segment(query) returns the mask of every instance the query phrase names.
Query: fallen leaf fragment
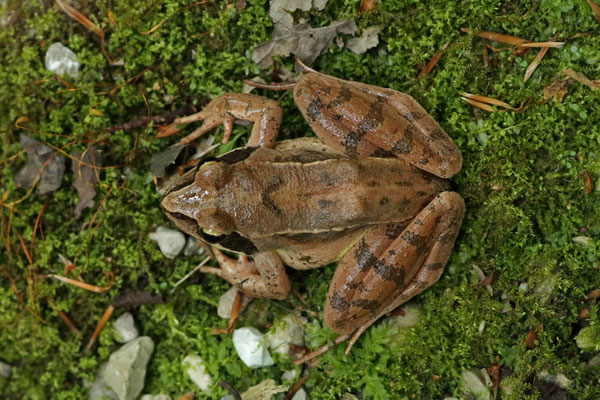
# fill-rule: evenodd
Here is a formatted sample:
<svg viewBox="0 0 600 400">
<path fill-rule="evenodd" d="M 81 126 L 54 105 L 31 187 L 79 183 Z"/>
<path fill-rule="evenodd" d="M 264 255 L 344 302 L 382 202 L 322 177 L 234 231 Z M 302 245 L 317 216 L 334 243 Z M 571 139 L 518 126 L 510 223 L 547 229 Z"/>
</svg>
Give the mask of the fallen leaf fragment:
<svg viewBox="0 0 600 400">
<path fill-rule="evenodd" d="M 58 189 L 61 185 L 65 167 L 65 161 L 63 157 L 50 147 L 35 140 L 24 134 L 20 134 L 20 142 L 27 155 L 27 162 L 23 168 L 15 174 L 15 182 L 18 187 L 29 188 L 37 183 L 37 194 L 44 194 L 52 192 Z"/>
<path fill-rule="evenodd" d="M 376 0 L 362 0 L 360 5 L 359 12 L 364 12 L 372 10 L 376 5 Z"/>
<path fill-rule="evenodd" d="M 586 296 L 585 300 L 588 301 L 595 299 L 599 297 L 600 297 L 600 289 L 596 289 L 591 291 L 586 295 Z"/>
<path fill-rule="evenodd" d="M 556 96 L 557 103 L 561 103 L 568 90 L 569 79 L 562 79 L 558 78 L 544 88 L 544 99 L 548 100 L 554 96 Z"/>
<path fill-rule="evenodd" d="M 95 328 L 90 340 L 84 349 L 82 353 L 87 353 L 92 348 L 100 333 L 110 318 L 115 308 L 111 305 L 109 305 L 103 314 Z"/>
<path fill-rule="evenodd" d="M 328 0 L 272 0 L 270 5 L 269 14 L 275 25 L 282 25 L 289 28 L 292 28 L 294 20 L 293 19 L 292 12 L 299 10 L 306 12 L 311 10 L 313 7 L 317 10 L 322 10 L 325 6 Z"/>
<path fill-rule="evenodd" d="M 346 47 L 352 51 L 357 54 L 361 54 L 365 53 L 369 49 L 375 47 L 379 44 L 379 40 L 378 36 L 381 30 L 379 26 L 370 26 L 364 30 L 361 36 L 350 39 L 346 42 Z"/>
<path fill-rule="evenodd" d="M 531 76 L 549 49 L 549 47 L 543 47 L 538 54 L 527 68 L 526 71 L 523 82 L 524 81 L 525 83 Z"/>
<path fill-rule="evenodd" d="M 309 65 L 326 49 L 327 49 L 337 35 L 341 33 L 346 34 L 354 34 L 357 28 L 354 20 L 346 20 L 342 21 L 336 21 L 327 26 L 314 29 L 306 23 L 302 23 L 289 28 L 282 25 L 276 25 L 274 29 L 273 40 L 261 44 L 255 47 L 252 56 L 253 61 L 263 68 L 267 68 L 273 64 L 272 58 L 279 55 L 286 56 L 294 54 L 304 63 Z"/>
<path fill-rule="evenodd" d="M 594 1 L 590 0 L 588 0 L 588 2 L 593 11 L 594 15 L 598 22 L 600 22 L 600 6 L 597 5 Z"/>
<path fill-rule="evenodd" d="M 156 153 L 151 156 L 151 160 L 150 164 L 151 172 L 159 178 L 165 176 L 166 170 L 169 165 L 174 164 L 182 150 L 183 150 L 185 146 L 179 143 L 177 143 L 164 151 Z"/>
<path fill-rule="evenodd" d="M 493 389 L 493 397 L 496 398 L 497 396 L 498 391 L 500 382 L 500 367 L 497 363 L 490 365 L 487 369 L 487 371 L 492 381 Z"/>
<path fill-rule="evenodd" d="M 418 75 L 418 78 L 422 78 L 431 72 L 432 68 L 433 69 L 440 59 L 442 55 L 444 50 L 446 49 L 449 44 L 449 42 L 448 42 L 442 46 L 439 52 L 436 53 L 432 58 L 420 72 Z"/>
<path fill-rule="evenodd" d="M 583 177 L 584 185 L 584 193 L 588 195 L 592 193 L 594 189 L 594 183 L 588 171 L 584 171 Z"/>
<path fill-rule="evenodd" d="M 494 111 L 493 107 L 489 106 L 488 104 L 499 106 L 513 111 L 520 111 L 516 108 L 507 103 L 497 99 L 486 96 L 479 95 L 463 92 L 459 92 L 462 100 L 466 101 L 471 104 L 490 112 Z"/>
<path fill-rule="evenodd" d="M 101 287 L 94 285 L 89 284 L 85 282 L 69 278 L 55 274 L 50 274 L 46 276 L 52 277 L 61 281 L 86 290 L 97 293 L 102 293 L 106 292 L 111 289 L 112 285 L 114 282 L 114 276 L 112 272 L 106 272 L 107 285 L 105 287 Z"/>
<path fill-rule="evenodd" d="M 91 145 L 83 154 L 79 151 L 74 151 L 71 153 L 72 157 L 72 168 L 75 179 L 73 185 L 77 191 L 79 200 L 74 211 L 75 218 L 79 218 L 83 209 L 93 207 L 94 203 L 93 200 L 96 194 L 94 187 L 98 181 L 98 171 L 96 167 L 102 167 L 102 158 L 98 150 Z"/>
<path fill-rule="evenodd" d="M 584 74 L 577 72 L 570 68 L 562 71 L 563 74 L 568 76 L 573 79 L 593 89 L 599 89 L 600 87 L 600 80 L 591 80 L 584 75 Z"/>
<path fill-rule="evenodd" d="M 503 43 L 514 45 L 519 45 L 527 42 L 527 40 L 522 38 L 517 37 L 510 35 L 492 32 L 484 31 L 480 31 L 475 34 L 476 36 L 498 42 Z M 464 32 L 468 33 L 472 30 L 469 28 L 460 28 Z"/>
<path fill-rule="evenodd" d="M 561 47 L 566 43 L 564 42 L 547 41 L 545 42 L 529 42 L 518 45 L 518 47 L 527 47 L 532 48 L 536 47 L 547 48 L 556 48 Z"/>
<path fill-rule="evenodd" d="M 533 349 L 539 345 L 539 343 L 537 339 L 537 331 L 534 327 L 528 333 L 528 334 L 525 340 L 525 344 L 529 349 Z"/>
</svg>

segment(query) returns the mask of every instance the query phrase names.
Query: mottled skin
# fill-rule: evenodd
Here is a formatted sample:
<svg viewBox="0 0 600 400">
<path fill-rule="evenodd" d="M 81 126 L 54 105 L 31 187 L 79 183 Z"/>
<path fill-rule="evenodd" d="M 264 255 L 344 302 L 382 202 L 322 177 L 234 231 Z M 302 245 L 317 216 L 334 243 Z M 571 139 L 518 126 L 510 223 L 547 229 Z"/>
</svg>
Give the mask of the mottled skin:
<svg viewBox="0 0 600 400">
<path fill-rule="evenodd" d="M 275 142 L 282 114 L 276 102 L 258 96 L 228 93 L 213 101 L 200 113 L 175 121 L 180 124 L 205 119 L 203 126 L 181 141 L 186 143 L 222 123 L 228 139 L 235 118 L 256 122 L 247 147 L 235 150 L 214 160 L 201 162 L 167 190 L 161 204 L 165 212 L 181 229 L 218 247 L 244 254 L 236 261 L 215 250 L 221 268 L 203 267 L 203 271 L 219 275 L 250 296 L 281 299 L 287 297 L 290 286 L 284 264 L 296 269 L 313 268 L 339 260 L 329 291 L 324 314 L 327 324 L 339 334 L 353 334 L 352 343 L 374 321 L 435 283 L 441 276 L 459 230 L 465 209 L 461 196 L 449 190 L 447 179 L 460 170 L 462 160 L 460 152 L 445 132 L 415 100 L 405 94 L 356 82 L 349 82 L 318 73 L 307 73 L 294 88 L 295 102 L 319 138 Z"/>
</svg>

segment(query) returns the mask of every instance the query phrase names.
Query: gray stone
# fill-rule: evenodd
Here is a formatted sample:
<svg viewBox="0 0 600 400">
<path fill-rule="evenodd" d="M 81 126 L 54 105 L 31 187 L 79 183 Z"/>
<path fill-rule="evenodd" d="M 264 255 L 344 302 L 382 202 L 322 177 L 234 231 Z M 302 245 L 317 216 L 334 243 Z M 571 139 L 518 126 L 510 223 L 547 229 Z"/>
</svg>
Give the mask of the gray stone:
<svg viewBox="0 0 600 400">
<path fill-rule="evenodd" d="M 115 340 L 121 343 L 126 343 L 138 337 L 139 335 L 137 328 L 136 328 L 132 314 L 127 312 L 118 317 L 113 324 L 113 328 L 115 329 Z"/>
<path fill-rule="evenodd" d="M 564 374 L 560 373 L 555 375 L 549 373 L 545 369 L 536 375 L 537 378 L 546 382 L 554 384 L 563 389 L 569 388 L 571 384 L 571 380 L 567 378 Z"/>
<path fill-rule="evenodd" d="M 225 319 L 229 319 L 233 305 L 235 299 L 238 291 L 238 289 L 233 286 L 223 294 L 219 299 L 217 309 L 217 313 L 220 317 Z M 242 304 L 240 310 L 240 314 L 252 300 L 252 298 L 248 296 L 242 296 Z"/>
<path fill-rule="evenodd" d="M 461 375 L 462 385 L 463 391 L 468 394 L 472 394 L 476 400 L 490 400 L 491 396 L 490 392 L 488 388 L 485 384 L 480 374 L 480 371 L 476 369 L 472 369 L 463 371 Z"/>
<path fill-rule="evenodd" d="M 11 376 L 12 372 L 12 366 L 8 364 L 1 361 L 0 362 L 0 376 L 5 377 L 3 378 L 8 378 Z"/>
<path fill-rule="evenodd" d="M 600 366 L 600 354 L 598 354 L 588 361 L 588 365 L 592 367 Z"/>
<path fill-rule="evenodd" d="M 258 329 L 251 327 L 243 327 L 245 328 L 236 329 L 233 333 L 233 344 L 241 360 L 250 368 L 255 368 L 274 365 L 274 361 L 271 357 L 266 345 L 266 341 L 264 336 Z"/>
<path fill-rule="evenodd" d="M 208 392 L 213 379 L 211 377 L 206 371 L 206 368 L 202 359 L 200 356 L 194 354 L 190 354 L 183 359 L 182 364 L 186 372 L 191 380 L 203 391 Z"/>
<path fill-rule="evenodd" d="M 79 71 L 80 64 L 78 63 L 76 54 L 71 50 L 58 41 L 49 46 L 45 56 L 45 65 L 46 69 L 58 75 L 66 74 L 73 78 L 77 78 Z"/>
<path fill-rule="evenodd" d="M 103 378 L 103 374 L 106 368 L 106 363 L 101 365 L 96 375 L 96 380 L 93 382 L 84 381 L 84 386 L 88 391 L 88 396 L 89 400 L 103 400 L 110 399 L 117 400 L 118 398 L 117 394 L 109 388 Z"/>
<path fill-rule="evenodd" d="M 293 314 L 288 314 L 284 319 L 282 325 L 278 325 L 272 331 L 267 334 L 267 340 L 270 349 L 280 354 L 288 354 L 290 345 L 304 346 L 304 329 L 303 327 L 306 323 L 306 321 L 299 317 Z"/>
<path fill-rule="evenodd" d="M 156 241 L 160 249 L 164 256 L 170 259 L 174 258 L 179 254 L 186 244 L 186 239 L 183 233 L 179 231 L 159 226 L 155 232 L 149 234 L 149 238 Z"/>
<path fill-rule="evenodd" d="M 140 400 L 171 400 L 171 398 L 169 395 L 161 394 L 146 394 L 141 397 Z"/>
<path fill-rule="evenodd" d="M 299 388 L 291 399 L 292 400 L 307 400 L 308 398 L 306 391 L 302 388 Z"/>
<path fill-rule="evenodd" d="M 147 365 L 154 349 L 154 341 L 149 337 L 143 336 L 129 342 L 113 353 L 111 355 L 103 374 L 103 377 L 108 386 L 117 393 L 119 400 L 134 400 L 141 392 L 143 388 Z"/>
</svg>

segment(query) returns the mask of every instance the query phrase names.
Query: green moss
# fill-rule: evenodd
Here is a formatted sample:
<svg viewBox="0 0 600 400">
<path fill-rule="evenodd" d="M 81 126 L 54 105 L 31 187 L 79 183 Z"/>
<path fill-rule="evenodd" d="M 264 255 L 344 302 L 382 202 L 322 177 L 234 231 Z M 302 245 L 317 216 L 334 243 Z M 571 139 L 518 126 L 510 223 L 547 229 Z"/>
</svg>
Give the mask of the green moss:
<svg viewBox="0 0 600 400">
<path fill-rule="evenodd" d="M 49 399 L 76 399 L 88 397 L 82 381 L 94 379 L 97 369 L 118 346 L 106 328 L 92 352 L 81 353 L 100 317 L 115 295 L 143 289 L 164 295 L 166 304 L 141 306 L 133 309 L 140 331 L 156 340 L 156 349 L 149 366 L 145 392 L 177 395 L 195 389 L 180 366 L 185 355 L 197 352 L 205 361 L 215 383 L 224 378 L 241 391 L 267 378 L 279 380 L 283 370 L 292 368 L 289 361 L 259 370 L 248 369 L 237 357 L 230 336 L 212 336 L 210 328 L 227 324 L 216 315 L 215 304 L 228 285 L 214 276 L 198 276 L 171 294 L 171 287 L 199 262 L 197 257 L 166 260 L 147 236 L 158 225 L 166 223 L 149 171 L 149 157 L 177 139 L 154 140 L 155 126 L 108 134 L 106 128 L 146 116 L 162 114 L 225 92 L 242 90 L 242 80 L 259 75 L 269 81 L 271 71 L 263 71 L 251 61 L 252 47 L 271 38 L 273 26 L 266 1 L 251 1 L 240 11 L 221 2 L 189 7 L 188 0 L 82 2 L 80 11 L 106 31 L 106 54 L 124 65 L 110 65 L 100 50 L 99 38 L 66 15 L 53 1 L 36 0 L 25 2 L 8 1 L 0 16 L 14 15 L 0 31 L 0 177 L 1 219 L 0 359 L 14 366 L 12 378 L 0 381 L 0 392 L 6 398 Z M 511 373 L 512 399 L 535 399 L 540 396 L 532 381 L 540 370 L 560 371 L 573 381 L 569 391 L 574 399 L 600 398 L 594 369 L 583 367 L 591 355 L 576 346 L 576 339 L 598 342 L 598 305 L 591 305 L 589 324 L 578 319 L 584 297 L 599 286 L 600 191 L 584 194 L 583 174 L 586 170 L 596 182 L 600 176 L 600 92 L 573 82 L 563 102 L 543 101 L 543 88 L 569 67 L 593 79 L 600 79 L 600 27 L 585 0 L 507 1 L 380 1 L 372 12 L 358 13 L 358 1 L 331 1 L 324 10 L 293 14 L 307 18 L 313 26 L 324 26 L 335 20 L 354 18 L 360 28 L 381 25 L 380 46 L 360 56 L 335 45 L 318 58 L 314 68 L 336 76 L 408 92 L 441 123 L 463 152 L 464 168 L 452 181 L 467 202 L 467 215 L 447 269 L 439 282 L 412 301 L 422 307 L 420 323 L 400 334 L 391 324 L 374 324 L 345 356 L 341 345 L 324 355 L 305 383 L 312 399 L 330 399 L 351 391 L 372 399 L 439 398 L 450 394 L 460 397 L 460 374 L 463 369 L 483 368 L 495 363 Z M 62 187 L 51 195 L 40 196 L 16 187 L 13 178 L 25 161 L 17 137 L 23 132 L 70 153 L 93 143 L 102 150 L 109 169 L 103 170 L 94 208 L 86 209 L 78 221 L 72 215 L 77 199 L 71 172 L 66 172 Z M 336 337 L 321 318 L 333 265 L 310 271 L 290 271 L 293 293 L 306 294 L 305 302 L 294 295 L 284 302 L 254 301 L 237 324 L 255 326 L 265 332 L 292 309 L 300 309 L 308 318 L 309 345 L 318 346 Z M 538 50 L 517 56 L 511 51 L 494 52 L 485 46 L 505 47 L 460 31 L 464 27 L 507 33 L 540 42 L 559 34 L 564 47 L 550 50 L 526 84 L 522 77 Z M 44 69 L 44 53 L 53 41 L 60 41 L 76 52 L 82 69 L 70 88 Z M 74 276 L 100 286 L 107 284 L 106 271 L 114 273 L 115 283 L 107 294 L 90 293 L 41 276 L 35 286 L 30 274 L 64 273 L 58 253 L 75 262 Z M 281 138 L 303 137 L 310 130 L 296 109 L 290 92 L 254 91 L 278 100 L 285 109 Z M 478 110 L 459 99 L 462 91 L 495 97 L 516 106 L 529 97 L 531 106 L 522 113 Z M 418 80 L 417 73 L 447 41 L 449 46 L 430 75 Z M 251 129 L 236 126 L 233 140 L 216 151 L 222 153 L 245 142 Z M 37 229 L 31 268 L 19 237 L 30 252 L 36 218 L 44 206 L 43 233 Z M 494 276 L 492 296 L 479 285 L 474 266 Z M 58 310 L 66 312 L 83 333 L 77 335 L 59 319 Z M 537 330 L 537 346 L 530 350 L 524 343 L 530 330 Z M 592 238 L 586 246 L 571 240 L 580 234 Z M 227 392 L 214 384 L 211 398 L 219 398 Z M 21 116 L 29 117 L 20 130 L 14 123 Z M 293 58 L 278 58 L 291 70 Z M 584 31 L 595 35 L 565 40 Z M 597 342 L 584 350 L 598 351 Z M 108 19 L 110 9 L 117 24 Z"/>
</svg>

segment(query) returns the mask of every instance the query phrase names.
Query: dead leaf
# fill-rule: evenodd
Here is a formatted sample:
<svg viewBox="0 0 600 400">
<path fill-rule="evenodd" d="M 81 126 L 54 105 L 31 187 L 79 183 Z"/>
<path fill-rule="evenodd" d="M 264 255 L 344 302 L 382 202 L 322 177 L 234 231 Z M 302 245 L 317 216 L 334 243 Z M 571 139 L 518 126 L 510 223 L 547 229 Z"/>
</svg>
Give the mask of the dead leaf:
<svg viewBox="0 0 600 400">
<path fill-rule="evenodd" d="M 596 289 L 591 291 L 586 295 L 586 296 L 585 300 L 588 301 L 595 299 L 599 297 L 600 297 L 600 289 Z"/>
<path fill-rule="evenodd" d="M 37 194 L 44 194 L 52 192 L 60 188 L 65 168 L 65 159 L 53 149 L 35 140 L 24 134 L 20 134 L 20 142 L 27 155 L 27 162 L 23 168 L 15 175 L 15 182 L 18 187 L 29 188 L 37 183 Z"/>
<path fill-rule="evenodd" d="M 596 18 L 599 23 L 600 21 L 600 6 L 599 6 L 591 0 L 588 0 L 588 2 L 591 7 L 595 17 Z"/>
<path fill-rule="evenodd" d="M 357 28 L 354 20 L 346 20 L 342 21 L 336 21 L 327 26 L 314 29 L 306 23 L 301 23 L 290 28 L 280 24 L 275 25 L 273 36 L 273 40 L 260 44 L 254 48 L 252 59 L 256 63 L 262 68 L 267 68 L 273 64 L 272 57 L 279 55 L 286 56 L 294 53 L 305 65 L 310 65 L 323 51 L 329 47 L 335 37 L 340 33 L 349 34 L 354 34 Z"/>
<path fill-rule="evenodd" d="M 539 47 L 542 48 L 554 48 L 561 47 L 566 43 L 564 42 L 545 41 L 547 42 L 529 42 L 518 45 L 518 47 L 531 48 Z"/>
<path fill-rule="evenodd" d="M 372 10 L 376 5 L 376 0 L 362 0 L 360 5 L 359 12 L 364 12 Z"/>
<path fill-rule="evenodd" d="M 531 76 L 549 49 L 549 47 L 543 47 L 538 54 L 527 68 L 526 71 L 523 82 L 524 81 L 525 83 Z"/>
<path fill-rule="evenodd" d="M 476 36 L 501 43 L 505 43 L 513 45 L 520 45 L 527 42 L 528 40 L 517 37 L 510 35 L 492 32 L 484 31 L 480 31 L 475 34 Z M 472 30 L 469 28 L 460 28 L 464 32 L 468 33 Z"/>
<path fill-rule="evenodd" d="M 305 12 L 309 11 L 313 8 L 320 11 L 324 8 L 328 0 L 272 0 L 269 11 L 269 15 L 273 21 L 275 26 L 281 25 L 292 29 L 294 20 L 293 19 L 292 12 L 298 9 Z"/>
<path fill-rule="evenodd" d="M 75 208 L 74 214 L 76 219 L 79 218 L 83 209 L 93 207 L 94 203 L 93 200 L 96 194 L 94 187 L 98 181 L 98 170 L 92 166 L 102 167 L 102 158 L 98 150 L 94 147 L 90 146 L 83 155 L 80 151 L 74 151 L 71 153 L 72 157 L 72 170 L 75 178 L 73 184 L 77 191 L 79 200 Z"/>
<path fill-rule="evenodd" d="M 492 381 L 493 389 L 493 397 L 496 398 L 497 396 L 498 391 L 500 382 L 500 367 L 497 363 L 490 365 L 487 369 L 487 371 Z"/>
<path fill-rule="evenodd" d="M 346 42 L 346 47 L 357 54 L 363 54 L 369 49 L 377 46 L 379 42 L 378 36 L 381 30 L 379 26 L 370 26 L 364 30 L 361 36 L 350 39 Z"/>
<path fill-rule="evenodd" d="M 539 345 L 539 341 L 537 339 L 537 332 L 535 328 L 532 328 L 528 333 L 526 338 L 525 340 L 525 344 L 529 349 L 533 349 Z"/>
<path fill-rule="evenodd" d="M 153 154 L 151 157 L 150 167 L 153 174 L 160 178 L 164 176 L 166 171 L 167 167 L 175 163 L 179 155 L 185 146 L 179 143 L 174 145 L 161 152 Z"/>
<path fill-rule="evenodd" d="M 561 103 L 568 90 L 569 79 L 562 79 L 558 78 L 544 88 L 544 99 L 548 100 L 554 96 L 556 96 L 557 103 Z"/>
<path fill-rule="evenodd" d="M 422 78 L 431 72 L 431 71 L 435 66 L 438 62 L 442 55 L 444 50 L 448 47 L 449 43 L 448 41 L 447 43 L 442 46 L 439 52 L 436 53 L 432 58 L 420 72 L 418 75 L 418 78 Z"/>
<path fill-rule="evenodd" d="M 563 74 L 568 76 L 577 81 L 593 89 L 599 89 L 600 87 L 600 80 L 595 80 L 593 81 L 588 78 L 583 74 L 575 71 L 573 69 L 569 68 L 562 71 Z"/>
<path fill-rule="evenodd" d="M 588 171 L 584 171 L 583 177 L 584 185 L 584 193 L 588 195 L 591 194 L 594 189 L 594 183 Z"/>
</svg>

